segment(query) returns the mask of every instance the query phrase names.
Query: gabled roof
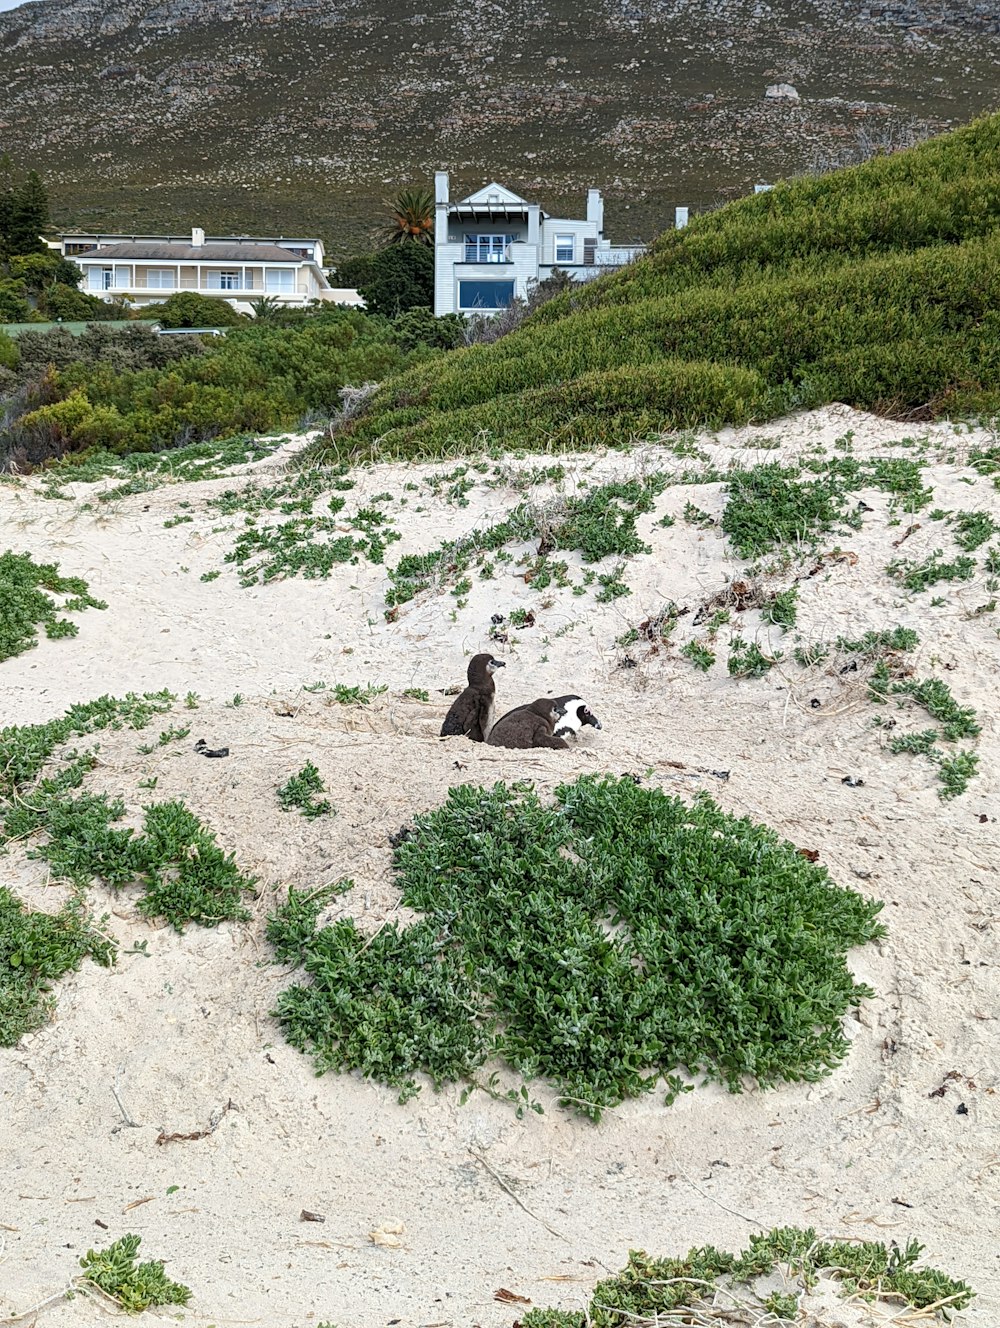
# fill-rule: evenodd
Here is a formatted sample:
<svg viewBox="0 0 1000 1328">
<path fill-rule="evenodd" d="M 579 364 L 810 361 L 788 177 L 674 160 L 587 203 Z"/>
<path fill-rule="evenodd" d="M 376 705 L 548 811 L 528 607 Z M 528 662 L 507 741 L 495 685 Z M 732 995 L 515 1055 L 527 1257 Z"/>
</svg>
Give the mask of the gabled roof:
<svg viewBox="0 0 1000 1328">
<path fill-rule="evenodd" d="M 507 188 L 494 181 L 473 193 L 464 199 L 458 201 L 458 205 L 481 205 L 485 207 L 492 205 L 507 206 L 514 205 L 529 206 L 528 201 Z"/>
<path fill-rule="evenodd" d="M 302 264 L 305 260 L 299 255 L 273 244 L 237 243 L 226 244 L 208 243 L 195 247 L 189 242 L 168 242 L 132 241 L 99 246 L 74 256 L 78 260 L 99 260 L 106 259 L 129 260 L 227 262 L 242 264 L 253 262 L 286 263 Z"/>
</svg>

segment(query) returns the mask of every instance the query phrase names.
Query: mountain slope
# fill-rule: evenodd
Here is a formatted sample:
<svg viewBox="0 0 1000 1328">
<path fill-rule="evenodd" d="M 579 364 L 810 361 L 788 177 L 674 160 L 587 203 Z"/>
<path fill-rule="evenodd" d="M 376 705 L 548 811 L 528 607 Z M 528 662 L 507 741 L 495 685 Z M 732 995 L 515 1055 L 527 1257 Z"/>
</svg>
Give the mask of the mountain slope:
<svg viewBox="0 0 1000 1328">
<path fill-rule="evenodd" d="M 1000 23 L 985 4 L 963 6 L 961 16 L 933 0 L 899 0 L 860 8 L 847 0 L 717 0 L 709 7 L 682 0 L 596 0 L 584 13 L 566 0 L 525 0 L 400 6 L 391 0 L 159 0 L 39 0 L 0 17 L 0 146 L 46 173 L 60 224 L 142 229 L 189 226 L 198 219 L 215 231 L 318 231 L 341 253 L 364 240 L 388 191 L 448 165 L 459 187 L 501 176 L 555 208 L 579 207 L 582 189 L 593 182 L 608 191 L 610 230 L 623 242 L 662 230 L 677 203 L 704 205 L 842 152 L 859 130 L 877 139 L 956 123 L 993 104 Z M 800 102 L 767 101 L 764 87 L 786 79 L 799 87 Z"/>
</svg>

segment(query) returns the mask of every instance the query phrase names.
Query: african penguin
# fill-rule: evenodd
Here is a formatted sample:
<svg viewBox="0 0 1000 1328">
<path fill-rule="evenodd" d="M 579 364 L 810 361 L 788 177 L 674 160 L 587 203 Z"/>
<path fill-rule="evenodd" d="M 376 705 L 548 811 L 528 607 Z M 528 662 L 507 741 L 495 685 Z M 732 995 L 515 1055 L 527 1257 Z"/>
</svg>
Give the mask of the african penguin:
<svg viewBox="0 0 1000 1328">
<path fill-rule="evenodd" d="M 555 698 L 554 704 L 565 712 L 555 721 L 554 736 L 566 738 L 571 735 L 578 737 L 583 726 L 590 725 L 598 729 L 602 728 L 601 723 L 579 696 L 574 694 Z M 528 710 L 528 706 L 521 706 L 518 710 Z"/>
<path fill-rule="evenodd" d="M 476 742 L 485 742 L 492 726 L 495 698 L 495 686 L 492 675 L 496 670 L 505 666 L 504 662 L 496 659 L 488 653 L 482 653 L 472 657 L 467 670 L 468 686 L 455 700 L 449 710 L 441 729 L 441 736 L 464 735 Z"/>
<path fill-rule="evenodd" d="M 555 703 L 564 710 L 563 716 L 556 721 L 555 732 L 556 736 L 567 737 L 571 735 L 578 736 L 583 727 L 589 725 L 601 730 L 602 726 L 599 720 L 579 696 L 570 695 L 557 698 Z"/>
<path fill-rule="evenodd" d="M 554 724 L 562 717 L 561 707 L 550 698 L 539 698 L 530 705 L 519 707 L 505 714 L 494 726 L 488 738 L 488 744 L 518 749 L 541 748 L 568 749 L 568 744 L 562 739 L 553 735 Z"/>
</svg>

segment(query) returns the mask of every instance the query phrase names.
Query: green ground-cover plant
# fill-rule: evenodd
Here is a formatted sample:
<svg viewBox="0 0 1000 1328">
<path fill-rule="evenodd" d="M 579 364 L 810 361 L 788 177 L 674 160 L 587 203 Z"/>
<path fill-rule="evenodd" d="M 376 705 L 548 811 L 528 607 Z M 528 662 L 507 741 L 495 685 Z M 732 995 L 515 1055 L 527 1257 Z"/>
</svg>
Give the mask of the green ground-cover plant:
<svg viewBox="0 0 1000 1328">
<path fill-rule="evenodd" d="M 0 1047 L 14 1047 L 23 1035 L 41 1026 L 48 1019 L 53 1000 L 50 994 L 51 984 L 68 972 L 77 969 L 86 956 L 105 966 L 113 963 L 116 945 L 87 915 L 82 901 L 76 897 L 55 914 L 31 911 L 5 887 L 0 887 Z"/>
<path fill-rule="evenodd" d="M 255 880 L 242 876 L 233 859 L 219 848 L 212 833 L 178 800 L 144 806 L 142 834 L 116 825 L 126 813 L 123 801 L 85 792 L 71 796 L 94 758 L 83 757 L 24 797 L 6 815 L 3 825 L 4 837 L 22 839 L 44 833 L 44 839 L 28 849 L 28 856 L 46 861 L 54 875 L 84 888 L 97 879 L 116 889 L 140 883 L 142 891 L 135 906 L 146 917 L 162 917 L 180 932 L 190 922 L 212 927 L 225 920 L 244 920 L 249 916 L 242 899 L 254 890 Z"/>
<path fill-rule="evenodd" d="M 798 1298 L 813 1289 L 821 1278 L 834 1279 L 841 1295 L 869 1302 L 886 1301 L 949 1316 L 967 1306 L 976 1295 L 970 1286 L 932 1267 L 917 1267 L 923 1247 L 912 1237 L 903 1247 L 872 1241 L 822 1240 L 813 1229 L 785 1227 L 750 1236 L 747 1248 L 737 1256 L 712 1246 L 690 1249 L 684 1258 L 652 1258 L 643 1251 L 631 1251 L 626 1268 L 596 1284 L 586 1312 L 532 1308 L 520 1319 L 524 1328 L 624 1328 L 636 1324 L 721 1323 L 735 1321 L 778 1325 L 800 1321 Z M 756 1283 L 780 1268 L 787 1291 L 758 1290 Z"/>
<path fill-rule="evenodd" d="M 318 768 L 309 760 L 304 767 L 277 790 L 278 801 L 283 810 L 289 811 L 295 809 L 309 819 L 330 813 L 333 809 L 331 802 L 327 799 L 322 799 L 317 796 L 327 791 Z"/>
<path fill-rule="evenodd" d="M 766 674 L 781 657 L 780 652 L 766 656 L 755 642 L 748 642 L 737 636 L 731 640 L 727 666 L 729 674 L 734 677 L 760 678 Z"/>
<path fill-rule="evenodd" d="M 136 1234 L 126 1234 L 101 1251 L 89 1250 L 79 1261 L 84 1273 L 83 1279 L 119 1303 L 127 1313 L 138 1313 L 148 1308 L 169 1305 L 187 1306 L 192 1294 L 190 1288 L 167 1278 L 163 1261 L 154 1260 L 138 1263 L 137 1257 L 142 1238 Z"/>
<path fill-rule="evenodd" d="M 715 661 L 716 654 L 698 640 L 693 639 L 680 649 L 681 654 L 690 660 L 695 668 L 700 671 L 708 671 Z"/>
<path fill-rule="evenodd" d="M 726 507 L 722 519 L 722 528 L 739 557 L 755 558 L 779 545 L 814 541 L 846 520 L 846 488 L 839 478 L 832 481 L 826 476 L 812 480 L 800 480 L 800 470 L 769 462 L 734 474 L 729 481 Z"/>
<path fill-rule="evenodd" d="M 993 537 L 1000 528 L 995 520 L 989 513 L 981 511 L 975 512 L 962 511 L 955 514 L 952 525 L 955 541 L 965 552 L 972 552 Z"/>
<path fill-rule="evenodd" d="M 907 589 L 915 593 L 922 592 L 941 581 L 968 580 L 974 576 L 976 568 L 976 558 L 963 554 L 951 562 L 945 561 L 942 550 L 936 550 L 920 563 L 904 558 L 894 560 L 886 567 L 887 574 L 898 581 Z"/>
<path fill-rule="evenodd" d="M 638 553 L 650 553 L 650 546 L 641 541 L 636 532 L 636 518 L 653 510 L 655 499 L 668 484 L 667 476 L 658 474 L 644 479 L 610 483 L 588 490 L 586 494 L 568 500 L 565 514 L 552 531 L 553 543 L 558 550 L 579 550 L 585 562 L 594 562 L 610 555 L 622 557 Z"/>
<path fill-rule="evenodd" d="M 71 706 L 61 717 L 39 724 L 0 728 L 0 810 L 7 808 L 37 777 L 58 747 L 72 738 L 86 736 L 105 729 L 142 729 L 156 716 L 169 711 L 177 698 L 168 690 L 155 693 L 129 694 L 120 699 L 104 696 L 94 701 Z"/>
<path fill-rule="evenodd" d="M 786 630 L 794 626 L 797 618 L 799 588 L 796 584 L 784 591 L 773 593 L 762 608 L 762 621 L 780 626 Z"/>
<path fill-rule="evenodd" d="M 730 1088 L 821 1077 L 847 1054 L 842 1016 L 869 993 L 852 979 L 844 961 L 847 949 L 883 934 L 876 920 L 881 904 L 834 885 L 827 874 L 767 828 L 730 817 L 703 795 L 692 806 L 627 778 L 587 776 L 557 789 L 555 806 L 544 806 L 528 786 L 452 789 L 444 806 L 419 817 L 394 856 L 404 903 L 424 916 L 406 929 L 393 924 L 367 940 L 350 919 L 314 930 L 325 896 L 293 893 L 269 920 L 269 935 L 280 961 L 302 963 L 309 981 L 292 987 L 279 998 L 277 1014 L 287 1039 L 313 1056 L 317 1069 L 357 1069 L 397 1087 L 403 1099 L 417 1091 L 416 1074 L 427 1073 L 435 1084 L 475 1079 L 487 1057 L 499 1057 L 526 1080 L 542 1076 L 553 1082 L 561 1103 L 596 1119 L 605 1108 L 666 1083 L 669 1100 L 684 1087 L 678 1073 L 720 1081 Z"/>
<path fill-rule="evenodd" d="M 657 497 L 669 483 L 667 475 L 653 474 L 642 479 L 606 483 L 548 508 L 539 509 L 526 503 L 516 505 L 505 520 L 440 546 L 427 554 L 406 555 L 389 572 L 390 586 L 385 599 L 390 611 L 436 584 L 460 581 L 470 570 L 492 575 L 491 555 L 502 554 L 519 545 L 537 540 L 537 550 L 529 569 L 531 586 L 538 591 L 552 584 L 570 585 L 567 563 L 549 556 L 554 551 L 577 551 L 586 563 L 650 552 L 650 547 L 637 536 L 636 519 L 652 511 Z M 621 578 L 622 564 L 590 578 L 598 584 L 596 599 L 604 603 L 631 592 Z"/>
<path fill-rule="evenodd" d="M 80 578 L 61 575 L 57 564 L 39 564 L 27 553 L 18 554 L 8 550 L 0 555 L 0 662 L 21 653 L 37 644 L 39 626 L 43 626 L 47 636 L 54 639 L 77 635 L 78 627 L 69 620 L 58 616 L 64 612 L 78 612 L 89 608 L 106 609 L 108 604 L 89 595 L 87 582 Z M 65 600 L 60 608 L 51 594 L 73 597 Z"/>
</svg>

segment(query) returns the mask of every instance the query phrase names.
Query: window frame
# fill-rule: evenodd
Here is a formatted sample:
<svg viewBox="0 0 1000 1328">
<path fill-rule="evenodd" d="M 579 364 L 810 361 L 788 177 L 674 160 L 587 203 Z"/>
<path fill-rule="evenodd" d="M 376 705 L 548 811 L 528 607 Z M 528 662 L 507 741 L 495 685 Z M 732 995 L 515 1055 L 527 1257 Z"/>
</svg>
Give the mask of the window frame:
<svg viewBox="0 0 1000 1328">
<path fill-rule="evenodd" d="M 554 235 L 554 260 L 556 264 L 563 263 L 576 263 L 576 235 L 569 233 Z M 569 253 L 567 258 L 565 252 L 568 248 Z"/>
<path fill-rule="evenodd" d="M 163 267 L 151 267 L 146 269 L 146 289 L 157 290 L 177 290 L 179 286 L 176 272 L 173 268 Z M 155 275 L 157 279 L 153 282 L 151 278 Z"/>
<path fill-rule="evenodd" d="M 458 300 L 460 312 L 498 312 L 511 306 L 515 297 L 515 283 L 513 278 L 507 280 L 473 279 L 460 279 L 458 285 Z M 475 303 L 464 303 L 463 289 L 468 286 L 483 288 L 505 288 L 509 293 L 509 298 L 503 303 L 483 303 L 477 298 Z"/>
</svg>

